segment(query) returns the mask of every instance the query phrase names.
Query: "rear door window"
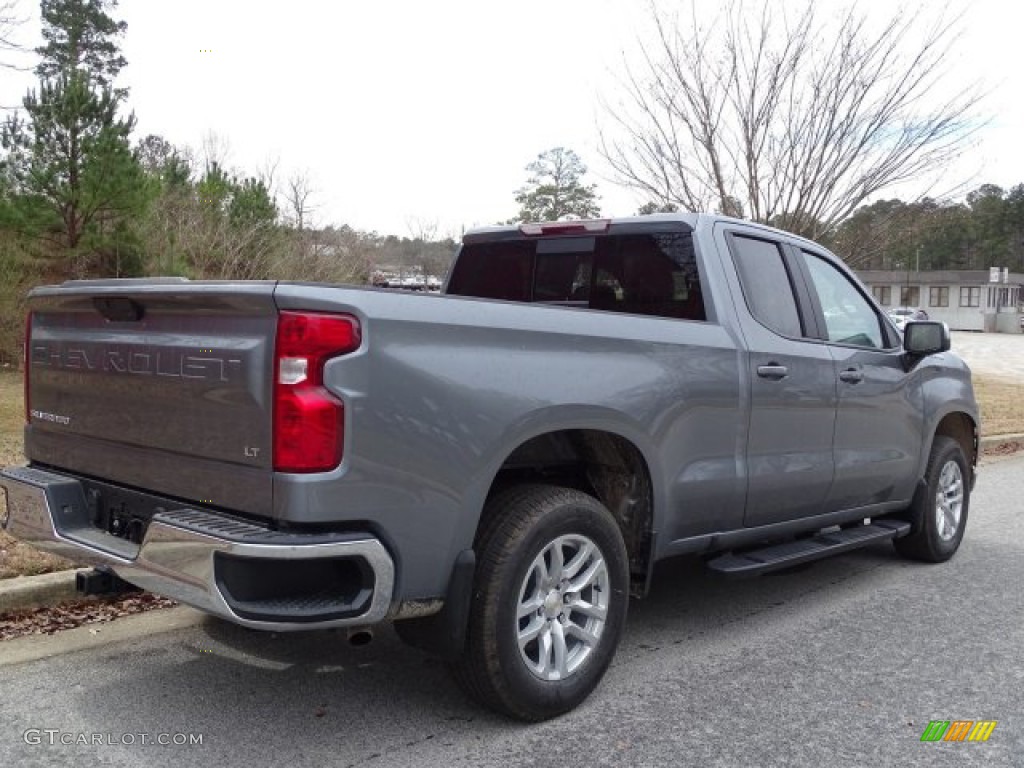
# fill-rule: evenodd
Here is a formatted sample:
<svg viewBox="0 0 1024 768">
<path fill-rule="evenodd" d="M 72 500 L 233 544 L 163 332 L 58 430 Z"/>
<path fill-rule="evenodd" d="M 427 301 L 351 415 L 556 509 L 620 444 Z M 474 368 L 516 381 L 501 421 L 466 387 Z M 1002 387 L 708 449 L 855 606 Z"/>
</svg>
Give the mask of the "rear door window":
<svg viewBox="0 0 1024 768">
<path fill-rule="evenodd" d="M 792 283 L 778 242 L 738 235 L 733 235 L 730 239 L 731 250 L 747 306 L 754 318 L 771 330 L 781 335 L 796 338 L 802 335 L 802 328 Z"/>
</svg>

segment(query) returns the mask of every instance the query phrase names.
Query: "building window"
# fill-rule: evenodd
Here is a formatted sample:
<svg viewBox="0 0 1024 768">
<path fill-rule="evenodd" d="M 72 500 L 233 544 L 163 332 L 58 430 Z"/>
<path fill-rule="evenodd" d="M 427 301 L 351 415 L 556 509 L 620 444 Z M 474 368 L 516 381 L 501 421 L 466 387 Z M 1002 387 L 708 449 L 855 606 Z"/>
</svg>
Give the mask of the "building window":
<svg viewBox="0 0 1024 768">
<path fill-rule="evenodd" d="M 872 292 L 874 297 L 881 306 L 889 306 L 891 303 L 891 286 L 872 286 Z"/>
<path fill-rule="evenodd" d="M 920 300 L 920 288 L 917 286 L 901 286 L 900 295 L 900 302 L 901 306 L 910 307 L 915 307 L 919 306 Z"/>
<path fill-rule="evenodd" d="M 949 287 L 931 287 L 929 290 L 929 306 L 936 307 L 949 307 Z"/>
<path fill-rule="evenodd" d="M 960 292 L 960 307 L 980 307 L 980 287 L 961 287 Z"/>
</svg>

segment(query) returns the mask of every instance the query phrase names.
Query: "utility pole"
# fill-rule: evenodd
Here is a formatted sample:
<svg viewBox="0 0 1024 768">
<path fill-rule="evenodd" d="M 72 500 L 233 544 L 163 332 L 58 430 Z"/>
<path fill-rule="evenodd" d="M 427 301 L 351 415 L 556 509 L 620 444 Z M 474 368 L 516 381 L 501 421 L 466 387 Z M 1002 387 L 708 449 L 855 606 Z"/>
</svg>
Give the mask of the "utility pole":
<svg viewBox="0 0 1024 768">
<path fill-rule="evenodd" d="M 900 300 L 898 306 L 909 307 L 910 291 L 910 265 L 909 256 L 904 255 L 901 260 L 902 261 L 901 266 L 904 267 L 906 275 L 905 280 L 905 285 L 901 293 Z"/>
</svg>

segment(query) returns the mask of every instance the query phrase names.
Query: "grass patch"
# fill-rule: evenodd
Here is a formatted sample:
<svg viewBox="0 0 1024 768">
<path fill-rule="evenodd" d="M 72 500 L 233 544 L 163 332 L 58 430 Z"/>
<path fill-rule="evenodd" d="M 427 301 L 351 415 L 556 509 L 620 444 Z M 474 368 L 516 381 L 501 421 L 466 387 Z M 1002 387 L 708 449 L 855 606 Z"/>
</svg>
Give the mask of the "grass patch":
<svg viewBox="0 0 1024 768">
<path fill-rule="evenodd" d="M 983 436 L 1024 433 L 1024 382 L 1002 377 L 974 374 L 973 381 L 981 415 L 981 430 Z"/>
<path fill-rule="evenodd" d="M 23 385 L 20 373 L 3 370 L 0 374 L 0 467 L 24 463 L 22 433 L 24 421 L 23 400 Z M 70 561 L 40 551 L 9 536 L 0 531 L 0 579 L 26 575 L 32 575 L 68 569 L 75 566 Z"/>
<path fill-rule="evenodd" d="M 0 467 L 23 462 L 22 445 L 22 429 L 24 422 L 23 397 L 23 383 L 20 373 L 0 370 Z"/>
</svg>

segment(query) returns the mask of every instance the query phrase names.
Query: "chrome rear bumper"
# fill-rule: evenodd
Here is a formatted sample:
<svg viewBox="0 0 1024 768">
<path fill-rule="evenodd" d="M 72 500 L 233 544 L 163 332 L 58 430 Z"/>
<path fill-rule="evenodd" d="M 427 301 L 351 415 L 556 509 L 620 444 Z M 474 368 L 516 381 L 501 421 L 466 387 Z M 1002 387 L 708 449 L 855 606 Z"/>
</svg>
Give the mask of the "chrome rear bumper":
<svg viewBox="0 0 1024 768">
<path fill-rule="evenodd" d="M 38 548 L 84 564 L 108 567 L 125 581 L 248 627 L 278 631 L 366 625 L 384 620 L 390 611 L 394 584 L 394 563 L 381 541 L 368 534 L 298 534 L 277 531 L 206 510 L 182 508 L 156 514 L 150 522 L 140 545 L 92 527 L 81 482 L 74 478 L 34 468 L 14 467 L 0 471 L 0 526 L 12 536 Z"/>
</svg>

